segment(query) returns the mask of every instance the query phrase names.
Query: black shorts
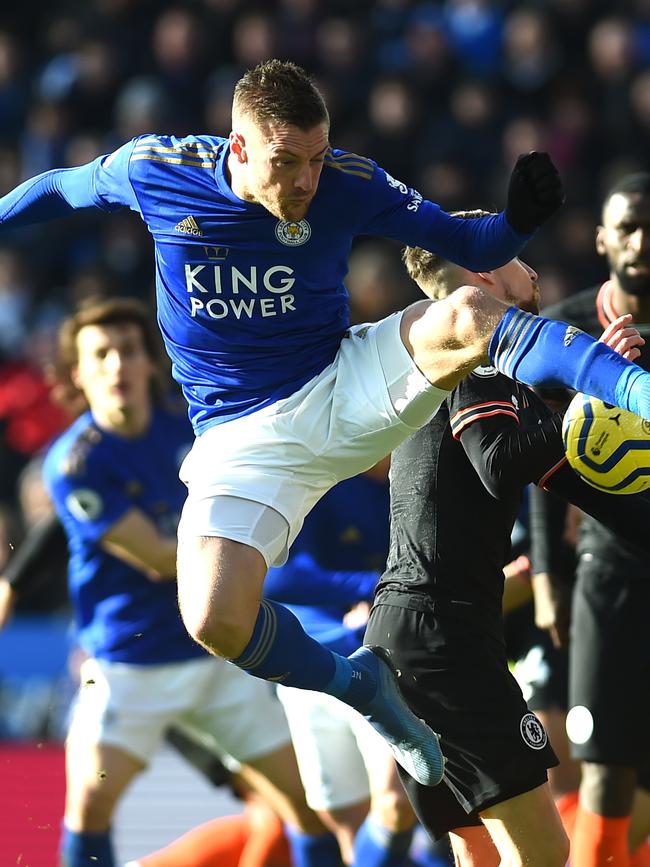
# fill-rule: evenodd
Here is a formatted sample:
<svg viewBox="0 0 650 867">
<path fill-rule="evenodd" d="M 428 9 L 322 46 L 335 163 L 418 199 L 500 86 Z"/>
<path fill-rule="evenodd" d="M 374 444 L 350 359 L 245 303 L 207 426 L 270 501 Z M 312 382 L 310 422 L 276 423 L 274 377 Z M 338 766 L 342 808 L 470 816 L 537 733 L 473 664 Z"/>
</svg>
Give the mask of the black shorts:
<svg viewBox="0 0 650 867">
<path fill-rule="evenodd" d="M 423 787 L 404 775 L 405 788 L 422 824 L 433 837 L 438 838 L 450 830 L 477 824 L 479 811 L 543 785 L 547 779 L 547 768 L 557 765 L 557 759 L 537 718 L 529 711 L 518 685 L 509 672 L 500 617 L 489 619 L 484 612 L 463 604 L 432 602 L 428 596 L 387 591 L 379 594 L 373 607 L 365 636 L 365 643 L 390 648 L 396 667 L 401 671 L 400 687 L 414 712 L 440 734 L 442 750 L 447 759 L 444 782 L 435 788 Z"/>
<path fill-rule="evenodd" d="M 573 757 L 583 760 L 605 764 L 639 767 L 649 764 L 650 754 L 647 726 L 650 715 L 650 580 L 628 580 L 609 564 L 595 561 L 588 555 L 582 557 L 578 568 L 573 600 L 569 679 L 569 710 L 567 728 Z"/>
<path fill-rule="evenodd" d="M 529 709 L 535 711 L 545 711 L 554 708 L 566 711 L 568 700 L 568 651 L 554 647 L 548 631 L 540 629 L 534 623 L 534 607 L 532 601 L 508 614 L 505 619 L 505 635 L 508 658 L 515 664 L 514 674 L 521 688 Z"/>
</svg>

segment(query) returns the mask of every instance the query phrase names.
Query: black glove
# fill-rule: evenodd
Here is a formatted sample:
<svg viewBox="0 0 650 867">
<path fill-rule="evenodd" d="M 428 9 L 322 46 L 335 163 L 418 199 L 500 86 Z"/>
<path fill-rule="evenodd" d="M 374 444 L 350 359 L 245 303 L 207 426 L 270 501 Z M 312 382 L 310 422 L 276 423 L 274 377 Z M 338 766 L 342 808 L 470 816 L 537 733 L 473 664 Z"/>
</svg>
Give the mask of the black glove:
<svg viewBox="0 0 650 867">
<path fill-rule="evenodd" d="M 508 191 L 506 211 L 506 218 L 511 227 L 521 234 L 531 234 L 554 213 L 564 202 L 565 197 L 561 178 L 548 153 L 533 151 L 519 156 L 511 174 Z"/>
</svg>

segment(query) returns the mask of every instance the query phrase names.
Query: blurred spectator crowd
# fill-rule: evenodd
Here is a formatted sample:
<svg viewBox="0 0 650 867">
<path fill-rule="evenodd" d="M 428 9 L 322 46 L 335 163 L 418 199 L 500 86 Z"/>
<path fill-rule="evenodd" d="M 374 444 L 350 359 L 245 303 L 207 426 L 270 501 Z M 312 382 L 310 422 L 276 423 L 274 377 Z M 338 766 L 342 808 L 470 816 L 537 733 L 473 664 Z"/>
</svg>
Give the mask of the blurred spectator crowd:
<svg viewBox="0 0 650 867">
<path fill-rule="evenodd" d="M 518 153 L 534 149 L 550 150 L 568 186 L 566 207 L 528 248 L 527 258 L 540 273 L 547 302 L 604 277 L 592 243 L 599 202 L 614 179 L 628 171 L 650 168 L 650 0 L 519 0 L 440 0 L 431 3 L 412 0 L 246 0 L 35 0 L 29 3 L 5 3 L 0 17 L 0 195 L 28 177 L 53 167 L 79 165 L 133 137 L 146 132 L 229 134 L 231 90 L 242 71 L 271 56 L 293 59 L 314 73 L 329 103 L 333 144 L 374 158 L 392 174 L 447 208 L 503 207 L 508 174 Z M 152 255 L 147 231 L 135 215 L 83 213 L 44 228 L 36 227 L 0 235 L 0 568 L 31 517 L 29 511 L 35 478 L 33 459 L 65 421 L 65 414 L 43 395 L 48 386 L 40 372 L 52 364 L 55 329 L 66 311 L 85 296 L 118 292 L 152 299 Z M 374 319 L 411 300 L 415 293 L 402 271 L 395 245 L 362 241 L 353 253 L 349 282 L 355 319 Z"/>
</svg>

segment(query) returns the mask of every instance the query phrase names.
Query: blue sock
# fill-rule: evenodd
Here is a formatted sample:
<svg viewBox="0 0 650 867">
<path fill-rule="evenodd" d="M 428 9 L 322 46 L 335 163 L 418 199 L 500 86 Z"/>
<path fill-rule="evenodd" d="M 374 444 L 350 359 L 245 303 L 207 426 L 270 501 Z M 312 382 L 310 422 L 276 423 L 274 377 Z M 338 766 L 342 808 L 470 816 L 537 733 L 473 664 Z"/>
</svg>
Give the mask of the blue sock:
<svg viewBox="0 0 650 867">
<path fill-rule="evenodd" d="M 454 860 L 448 837 L 444 837 L 435 843 L 428 836 L 422 827 L 418 825 L 415 830 L 414 837 L 410 852 L 412 867 L 454 867 Z"/>
<path fill-rule="evenodd" d="M 64 825 L 60 851 L 62 867 L 115 867 L 116 863 L 114 857 L 110 836 L 110 831 L 102 832 L 73 832 Z"/>
<path fill-rule="evenodd" d="M 309 835 L 285 824 L 285 832 L 290 845 L 293 867 L 343 867 L 338 843 L 335 836 L 329 832 L 322 835 Z"/>
<path fill-rule="evenodd" d="M 292 612 L 281 604 L 265 599 L 261 603 L 257 619 L 250 642 L 239 657 L 230 661 L 255 677 L 294 687 L 324 692 L 334 696 L 355 707 L 361 708 L 374 697 L 377 686 L 374 676 L 366 669 L 345 657 L 331 651 L 310 637 Z"/>
<path fill-rule="evenodd" d="M 413 830 L 392 833 L 377 821 L 373 816 L 369 815 L 359 829 L 354 839 L 354 857 L 352 867 L 404 867 L 410 863 L 408 854 L 413 834 Z"/>
<path fill-rule="evenodd" d="M 564 322 L 550 320 L 510 307 L 498 325 L 491 339 L 488 352 L 494 366 L 507 376 L 530 385 L 561 385 L 570 387 L 637 414 L 646 419 L 650 419 L 650 374 L 626 359 L 604 344 Z"/>
</svg>

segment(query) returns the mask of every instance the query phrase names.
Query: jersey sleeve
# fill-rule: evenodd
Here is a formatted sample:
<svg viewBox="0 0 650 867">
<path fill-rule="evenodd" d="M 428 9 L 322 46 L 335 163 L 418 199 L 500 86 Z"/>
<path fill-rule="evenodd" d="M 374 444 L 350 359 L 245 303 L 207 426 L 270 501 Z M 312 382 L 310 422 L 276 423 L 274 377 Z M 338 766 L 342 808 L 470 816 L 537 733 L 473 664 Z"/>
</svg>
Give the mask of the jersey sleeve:
<svg viewBox="0 0 650 867">
<path fill-rule="evenodd" d="M 535 482 L 562 458 L 561 415 L 552 413 L 529 389 L 518 389 L 515 383 L 500 374 L 495 376 L 491 367 L 466 377 L 449 397 L 450 421 L 453 436 L 458 439 L 487 490 L 498 499 L 520 490 L 528 483 Z M 526 417 L 535 419 L 535 424 L 521 425 L 517 405 L 525 401 L 527 410 Z"/>
<path fill-rule="evenodd" d="M 298 605 L 311 605 L 315 606 L 332 604 L 346 606 L 372 599 L 379 576 L 377 571 L 347 571 L 326 569 L 318 564 L 312 554 L 303 549 L 291 557 L 284 566 L 269 569 L 265 583 L 265 595 L 277 601 Z"/>
<path fill-rule="evenodd" d="M 49 564 L 62 561 L 67 553 L 67 541 L 63 527 L 57 515 L 52 514 L 30 528 L 27 534 L 7 564 L 4 569 L 4 576 L 15 591 L 29 590 L 34 581 L 38 579 L 39 572 Z"/>
<path fill-rule="evenodd" d="M 360 200 L 364 209 L 358 229 L 358 234 L 370 234 L 387 236 L 411 246 L 419 246 L 471 270 L 491 270 L 511 260 L 520 253 L 530 236 L 517 233 L 508 223 L 503 212 L 474 219 L 466 219 L 450 215 L 437 204 L 423 198 L 418 191 L 395 179 L 381 168 L 373 164 L 374 168 L 371 181 Z"/>
<path fill-rule="evenodd" d="M 630 544 L 636 547 L 641 557 L 646 556 L 650 550 L 650 535 L 647 530 L 650 523 L 650 496 L 646 491 L 633 495 L 617 496 L 599 491 L 586 483 L 572 470 L 568 464 L 564 464 L 549 480 L 549 490 L 580 508 Z"/>
<path fill-rule="evenodd" d="M 140 211 L 129 177 L 129 162 L 134 142 L 129 142 L 112 154 L 104 155 L 85 165 L 73 168 L 51 170 L 31 178 L 0 198 L 0 225 L 7 228 L 15 228 L 66 216 L 75 210 L 93 207 L 109 211 L 124 207 Z"/>
<path fill-rule="evenodd" d="M 567 513 L 567 500 L 550 492 L 554 484 L 553 478 L 560 469 L 562 464 L 548 477 L 545 483 L 549 490 L 536 486 L 531 487 L 529 499 L 530 554 L 533 573 L 549 573 L 563 577 L 571 574 L 573 566 L 564 535 Z"/>
<path fill-rule="evenodd" d="M 45 480 L 57 513 L 64 524 L 69 536 L 73 535 L 87 542 L 96 543 L 134 506 L 126 490 L 126 480 L 121 479 L 118 471 L 110 467 L 109 463 L 97 459 L 96 452 L 83 461 L 83 465 L 68 469 L 67 457 L 54 459 L 48 455 L 45 466 Z"/>
</svg>

